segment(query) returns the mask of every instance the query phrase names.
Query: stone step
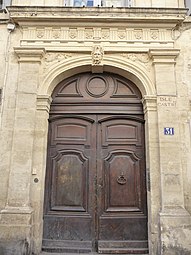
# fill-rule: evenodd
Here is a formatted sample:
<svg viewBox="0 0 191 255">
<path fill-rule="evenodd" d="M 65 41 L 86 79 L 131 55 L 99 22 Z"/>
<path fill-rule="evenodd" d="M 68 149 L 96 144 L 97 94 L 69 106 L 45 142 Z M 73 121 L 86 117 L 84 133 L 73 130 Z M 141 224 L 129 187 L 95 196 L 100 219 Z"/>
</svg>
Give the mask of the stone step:
<svg viewBox="0 0 191 255">
<path fill-rule="evenodd" d="M 41 252 L 40 255 L 80 255 L 78 254 L 85 255 L 110 255 L 108 254 L 103 254 L 102 252 L 102 254 L 91 252 L 93 253 L 55 253 L 45 252 Z M 133 255 L 131 254 L 120 254 L 123 255 Z M 137 254 L 140 255 L 150 255 L 148 254 Z"/>
</svg>

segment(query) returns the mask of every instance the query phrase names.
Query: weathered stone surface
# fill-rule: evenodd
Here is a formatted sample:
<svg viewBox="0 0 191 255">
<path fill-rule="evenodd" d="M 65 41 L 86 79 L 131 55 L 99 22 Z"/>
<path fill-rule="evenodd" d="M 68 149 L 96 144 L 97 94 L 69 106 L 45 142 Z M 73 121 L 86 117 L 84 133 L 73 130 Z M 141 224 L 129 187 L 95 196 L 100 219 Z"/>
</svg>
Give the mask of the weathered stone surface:
<svg viewBox="0 0 191 255">
<path fill-rule="evenodd" d="M 6 241 L 0 241 L 0 254 L 3 255 L 27 255 L 31 254 L 27 240 L 20 240 L 12 241 L 8 241 L 4 240 Z"/>
</svg>

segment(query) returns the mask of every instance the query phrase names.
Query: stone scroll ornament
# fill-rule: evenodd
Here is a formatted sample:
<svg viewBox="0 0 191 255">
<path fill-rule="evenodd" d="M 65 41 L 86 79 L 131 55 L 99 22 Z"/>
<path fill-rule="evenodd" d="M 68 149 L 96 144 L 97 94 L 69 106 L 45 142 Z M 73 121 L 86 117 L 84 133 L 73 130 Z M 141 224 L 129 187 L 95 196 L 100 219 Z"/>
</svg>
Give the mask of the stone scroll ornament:
<svg viewBox="0 0 191 255">
<path fill-rule="evenodd" d="M 103 48 L 101 46 L 95 45 L 97 46 L 94 46 L 91 54 L 92 56 L 92 65 L 101 65 L 102 63 L 103 58 L 104 54 Z"/>
</svg>

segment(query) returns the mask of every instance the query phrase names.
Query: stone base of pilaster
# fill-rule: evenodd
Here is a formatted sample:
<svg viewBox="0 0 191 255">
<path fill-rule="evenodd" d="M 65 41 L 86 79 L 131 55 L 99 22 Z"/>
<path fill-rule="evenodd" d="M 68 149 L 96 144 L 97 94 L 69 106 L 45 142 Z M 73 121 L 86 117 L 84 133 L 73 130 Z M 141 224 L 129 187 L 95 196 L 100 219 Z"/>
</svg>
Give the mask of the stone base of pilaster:
<svg viewBox="0 0 191 255">
<path fill-rule="evenodd" d="M 160 217 L 161 237 L 161 255 L 191 255 L 191 241 L 190 243 L 191 237 L 191 216 L 184 208 L 178 207 L 171 208 L 173 207 L 164 210 L 160 213 Z"/>
<path fill-rule="evenodd" d="M 28 255 L 32 254 L 33 244 L 33 212 L 30 207 L 24 208 L 6 207 L 5 209 L 0 212 L 0 254 L 7 255 Z"/>
</svg>

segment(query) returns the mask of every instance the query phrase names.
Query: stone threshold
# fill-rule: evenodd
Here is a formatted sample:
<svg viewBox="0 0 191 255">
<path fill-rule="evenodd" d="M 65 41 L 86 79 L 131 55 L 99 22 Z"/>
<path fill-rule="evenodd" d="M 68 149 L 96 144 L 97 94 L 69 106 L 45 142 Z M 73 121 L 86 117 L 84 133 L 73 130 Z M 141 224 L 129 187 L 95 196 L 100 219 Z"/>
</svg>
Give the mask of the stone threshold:
<svg viewBox="0 0 191 255">
<path fill-rule="evenodd" d="M 40 255 L 80 255 L 78 254 L 83 255 L 108 255 L 110 254 L 96 253 L 95 252 L 89 253 L 57 253 L 45 252 L 41 252 Z M 136 254 L 139 255 L 150 255 L 148 254 Z M 133 255 L 131 254 L 120 254 L 123 255 Z M 136 255 L 135 253 L 134 255 Z"/>
</svg>

